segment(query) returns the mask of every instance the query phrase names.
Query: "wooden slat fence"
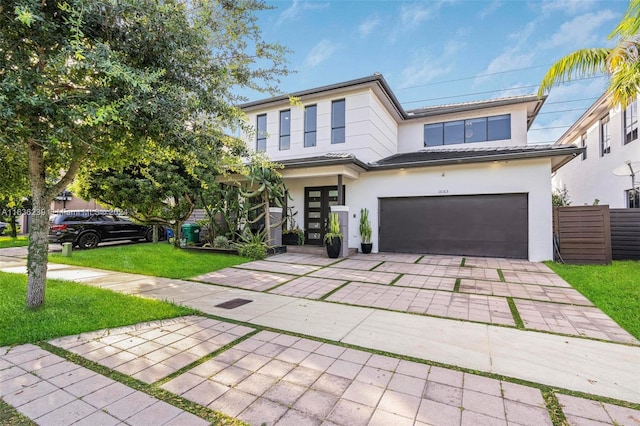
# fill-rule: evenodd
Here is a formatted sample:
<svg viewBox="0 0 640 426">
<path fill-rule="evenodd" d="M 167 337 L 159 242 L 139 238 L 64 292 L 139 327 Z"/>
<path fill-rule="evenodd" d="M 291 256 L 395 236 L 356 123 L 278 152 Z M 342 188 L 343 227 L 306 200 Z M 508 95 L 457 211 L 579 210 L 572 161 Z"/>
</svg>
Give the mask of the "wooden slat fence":
<svg viewBox="0 0 640 426">
<path fill-rule="evenodd" d="M 640 260 L 640 209 L 610 209 L 612 259 L 616 260 Z"/>
<path fill-rule="evenodd" d="M 560 256 L 564 262 L 574 264 L 610 264 L 612 259 L 609 205 L 600 206 L 580 206 L 554 207 L 554 234 Z"/>
</svg>

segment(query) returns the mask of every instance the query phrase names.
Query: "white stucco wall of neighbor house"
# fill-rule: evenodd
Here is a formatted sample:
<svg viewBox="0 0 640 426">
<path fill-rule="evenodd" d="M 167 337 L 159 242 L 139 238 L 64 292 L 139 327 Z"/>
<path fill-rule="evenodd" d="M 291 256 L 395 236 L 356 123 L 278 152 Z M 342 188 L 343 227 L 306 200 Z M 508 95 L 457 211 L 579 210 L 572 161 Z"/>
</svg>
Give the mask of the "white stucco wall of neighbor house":
<svg viewBox="0 0 640 426">
<path fill-rule="evenodd" d="M 285 103 L 250 112 L 247 116 L 248 123 L 255 128 L 258 115 L 267 113 L 267 154 L 274 161 L 317 156 L 329 153 L 348 153 L 365 162 L 372 162 L 396 153 L 396 145 L 398 124 L 383 105 L 372 90 L 359 90 L 327 96 L 301 99 L 302 106 L 317 105 L 316 147 L 304 147 L 304 108 Z M 331 115 L 332 101 L 345 99 L 345 143 L 331 144 Z M 291 110 L 290 149 L 280 150 L 279 144 L 280 128 L 280 111 Z M 256 135 L 243 136 L 251 150 L 256 148 Z"/>
<path fill-rule="evenodd" d="M 549 159 L 533 159 L 517 161 L 407 169 L 363 173 L 358 180 L 344 179 L 346 187 L 346 203 L 350 210 L 348 245 L 352 248 L 360 247 L 360 238 L 358 231 L 360 208 L 369 208 L 373 231 L 372 239 L 374 252 L 378 250 L 378 199 L 386 197 L 421 196 L 448 196 L 478 194 L 527 193 L 529 210 L 529 260 L 534 261 L 553 259 L 552 235 L 551 180 L 550 181 L 551 164 Z M 290 203 L 299 211 L 297 221 L 301 227 L 304 223 L 304 187 L 336 185 L 336 181 L 335 177 L 307 179 L 288 179 L 286 183 L 294 199 Z"/>
<path fill-rule="evenodd" d="M 552 180 L 553 188 L 559 190 L 566 186 L 571 204 L 575 206 L 582 205 L 592 205 L 597 198 L 601 205 L 607 204 L 612 208 L 627 208 L 626 190 L 631 189 L 631 176 L 617 176 L 612 173 L 614 169 L 623 165 L 628 161 L 640 161 L 640 140 L 636 139 L 626 144 L 624 143 L 623 112 L 618 108 L 609 111 L 610 121 L 611 148 L 609 154 L 602 156 L 600 152 L 600 117 L 586 129 L 587 141 L 587 154 L 586 159 L 579 155 L 561 168 L 555 173 Z M 576 146 L 581 146 L 581 134 L 579 134 L 570 142 Z M 640 183 L 640 176 L 636 176 L 636 184 Z"/>
<path fill-rule="evenodd" d="M 485 142 L 471 143 L 460 145 L 445 145 L 437 147 L 428 147 L 428 149 L 448 149 L 481 148 L 515 146 L 527 145 L 527 104 L 517 104 L 502 107 L 488 108 L 476 111 L 442 115 L 420 119 L 414 119 L 401 123 L 399 130 L 398 152 L 402 153 L 407 152 L 413 152 L 424 149 L 424 125 L 427 124 L 501 115 L 506 114 L 511 114 L 511 139 Z"/>
</svg>

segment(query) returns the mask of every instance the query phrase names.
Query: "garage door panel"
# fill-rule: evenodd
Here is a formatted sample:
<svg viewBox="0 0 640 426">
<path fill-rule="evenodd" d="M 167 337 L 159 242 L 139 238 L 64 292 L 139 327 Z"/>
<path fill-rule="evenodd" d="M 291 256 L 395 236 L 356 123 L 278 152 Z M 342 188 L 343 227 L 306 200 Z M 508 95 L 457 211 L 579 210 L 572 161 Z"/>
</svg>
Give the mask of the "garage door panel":
<svg viewBox="0 0 640 426">
<path fill-rule="evenodd" d="M 491 195 L 389 198 L 380 199 L 380 251 L 386 251 L 483 256 L 528 258 L 528 205 L 527 194 L 492 194 Z"/>
</svg>

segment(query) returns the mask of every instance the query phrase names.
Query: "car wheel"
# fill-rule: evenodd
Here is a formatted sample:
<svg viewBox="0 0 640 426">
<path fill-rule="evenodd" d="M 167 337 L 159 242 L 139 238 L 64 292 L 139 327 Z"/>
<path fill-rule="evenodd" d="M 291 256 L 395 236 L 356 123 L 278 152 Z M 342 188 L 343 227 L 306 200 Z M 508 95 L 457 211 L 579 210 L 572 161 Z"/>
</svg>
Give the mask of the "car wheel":
<svg viewBox="0 0 640 426">
<path fill-rule="evenodd" d="M 153 240 L 153 229 L 151 228 L 152 229 L 148 229 L 145 235 L 145 240 L 148 242 L 152 242 Z"/>
<path fill-rule="evenodd" d="M 81 235 L 78 241 L 78 245 L 80 249 L 92 249 L 97 247 L 100 241 L 98 234 L 92 232 L 88 232 Z"/>
</svg>

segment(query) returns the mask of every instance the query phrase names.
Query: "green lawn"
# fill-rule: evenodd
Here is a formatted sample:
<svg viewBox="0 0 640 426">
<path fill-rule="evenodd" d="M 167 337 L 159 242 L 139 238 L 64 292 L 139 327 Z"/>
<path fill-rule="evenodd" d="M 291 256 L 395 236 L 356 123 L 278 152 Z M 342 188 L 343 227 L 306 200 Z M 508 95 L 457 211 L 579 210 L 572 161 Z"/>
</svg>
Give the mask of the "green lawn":
<svg viewBox="0 0 640 426">
<path fill-rule="evenodd" d="M 59 254 L 50 254 L 48 259 L 52 262 L 91 267 L 102 269 L 156 276 L 179 279 L 191 277 L 246 262 L 250 259 L 234 255 L 189 251 L 178 249 L 167 243 L 152 244 L 144 243 L 99 248 L 90 250 L 74 250 L 71 257 L 64 257 Z"/>
<path fill-rule="evenodd" d="M 47 280 L 45 307 L 34 311 L 25 308 L 26 292 L 26 276 L 21 274 L 0 273 L 0 346 L 33 342 L 90 331 L 133 324 L 140 322 L 193 314 L 194 310 L 159 301 L 120 294 L 110 291 L 66 281 Z"/>
<path fill-rule="evenodd" d="M 19 236 L 15 239 L 8 236 L 0 236 L 0 248 L 18 247 L 27 246 L 29 241 L 27 236 Z"/>
<path fill-rule="evenodd" d="M 590 300 L 599 308 L 635 337 L 640 339 L 640 261 L 613 261 L 612 265 L 567 265 L 558 263 L 546 262 L 546 264 Z"/>
</svg>

